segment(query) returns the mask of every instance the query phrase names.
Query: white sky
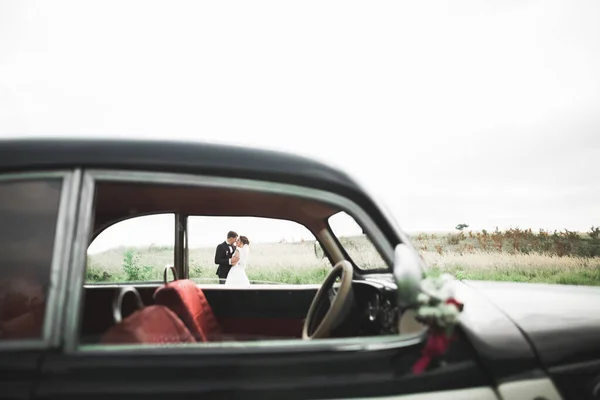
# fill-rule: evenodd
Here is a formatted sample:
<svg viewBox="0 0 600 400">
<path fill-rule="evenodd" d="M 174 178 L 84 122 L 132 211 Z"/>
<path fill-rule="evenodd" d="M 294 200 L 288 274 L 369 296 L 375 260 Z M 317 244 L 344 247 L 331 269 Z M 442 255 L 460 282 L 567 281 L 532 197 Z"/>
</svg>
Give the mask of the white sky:
<svg viewBox="0 0 600 400">
<path fill-rule="evenodd" d="M 516 226 L 533 228 L 586 230 L 600 223 L 600 2 L 596 1 L 382 1 L 378 2 L 334 1 L 230 1 L 208 2 L 186 1 L 17 1 L 0 2 L 0 136 L 97 136 L 205 140 L 271 148 L 312 156 L 342 167 L 362 181 L 388 204 L 402 227 L 408 231 L 452 230 L 457 223 L 466 222 L 473 229 Z M 258 238 L 269 230 L 245 228 Z"/>
</svg>

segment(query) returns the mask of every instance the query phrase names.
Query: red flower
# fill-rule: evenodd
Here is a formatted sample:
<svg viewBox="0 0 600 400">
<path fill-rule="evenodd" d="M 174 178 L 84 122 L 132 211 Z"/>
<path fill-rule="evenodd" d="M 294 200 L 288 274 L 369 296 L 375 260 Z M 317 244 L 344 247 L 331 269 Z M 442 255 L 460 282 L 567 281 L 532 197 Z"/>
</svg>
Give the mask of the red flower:
<svg viewBox="0 0 600 400">
<path fill-rule="evenodd" d="M 452 304 L 455 305 L 460 312 L 462 312 L 464 305 L 455 299 L 454 298 L 450 298 L 444 303 L 448 304 Z"/>
<path fill-rule="evenodd" d="M 421 374 L 428 366 L 433 358 L 443 356 L 446 352 L 450 343 L 453 339 L 452 337 L 448 337 L 445 333 L 440 332 L 430 333 L 426 344 L 422 351 L 422 357 L 414 364 L 412 369 L 414 374 Z"/>
</svg>

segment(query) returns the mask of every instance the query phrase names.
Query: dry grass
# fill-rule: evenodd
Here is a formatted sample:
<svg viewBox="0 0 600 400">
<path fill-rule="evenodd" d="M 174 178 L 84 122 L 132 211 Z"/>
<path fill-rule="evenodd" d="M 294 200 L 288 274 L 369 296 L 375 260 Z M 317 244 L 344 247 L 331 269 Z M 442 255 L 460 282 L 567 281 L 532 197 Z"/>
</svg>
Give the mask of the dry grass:
<svg viewBox="0 0 600 400">
<path fill-rule="evenodd" d="M 431 268 L 450 273 L 460 279 L 472 279 L 510 281 L 522 281 L 550 283 L 600 285 L 600 257 L 587 258 L 568 256 L 561 257 L 541 254 L 510 254 L 494 252 L 485 252 L 476 250 L 471 253 L 446 252 L 442 254 L 430 251 L 421 253 Z"/>
<path fill-rule="evenodd" d="M 525 241 L 519 244 L 520 248 L 516 250 L 511 238 L 503 238 L 500 246 L 486 246 L 485 250 L 480 246 L 483 242 L 471 233 L 456 239 L 455 234 L 421 234 L 413 236 L 413 242 L 431 268 L 452 273 L 459 279 L 471 279 L 600 285 L 600 257 L 585 257 L 574 255 L 559 256 L 537 252 L 523 253 L 529 244 Z M 252 244 L 247 272 L 250 280 L 284 283 L 321 283 L 331 264 L 319 252 L 315 253 L 314 241 L 290 243 Z M 125 253 L 133 252 L 136 265 L 141 266 L 139 280 L 161 280 L 164 266 L 173 262 L 171 248 L 155 246 L 134 249 L 118 248 L 90 256 L 88 262 L 88 281 L 123 281 L 128 280 L 124 271 Z M 216 266 L 214 262 L 214 247 L 190 249 L 189 256 L 190 277 L 201 280 L 216 278 Z M 362 237 L 344 238 L 343 242 L 351 255 L 355 255 L 357 264 L 372 268 L 381 267 L 380 258 L 372 246 Z"/>
<path fill-rule="evenodd" d="M 323 280 L 331 265 L 328 260 L 317 256 L 314 249 L 314 242 L 305 241 L 294 243 L 282 243 L 252 244 L 247 272 L 251 280 L 261 281 L 295 283 L 319 283 Z M 124 256 L 127 251 L 133 251 L 137 259 L 136 263 L 142 267 L 149 266 L 149 274 L 139 278 L 153 280 L 161 280 L 165 265 L 173 263 L 173 248 L 165 247 L 151 246 L 144 248 L 128 248 L 122 247 L 88 256 L 88 281 L 122 281 L 127 280 L 123 271 Z M 189 263 L 190 277 L 197 279 L 215 279 L 217 267 L 214 262 L 215 247 L 189 249 Z M 99 277 L 94 280 L 93 274 Z M 98 278 L 105 275 L 105 279 Z"/>
<path fill-rule="evenodd" d="M 511 270 L 517 268 L 556 270 L 554 269 L 571 270 L 581 268 L 587 269 L 598 267 L 600 262 L 600 258 L 586 259 L 587 258 L 565 256 L 565 257 L 552 256 L 539 254 L 517 254 L 495 253 L 479 251 L 475 251 L 472 253 L 464 253 L 448 252 L 441 255 L 436 252 L 424 252 L 422 255 L 430 266 L 442 268 L 451 267 L 461 267 L 466 270 L 483 272 L 501 270 Z"/>
</svg>

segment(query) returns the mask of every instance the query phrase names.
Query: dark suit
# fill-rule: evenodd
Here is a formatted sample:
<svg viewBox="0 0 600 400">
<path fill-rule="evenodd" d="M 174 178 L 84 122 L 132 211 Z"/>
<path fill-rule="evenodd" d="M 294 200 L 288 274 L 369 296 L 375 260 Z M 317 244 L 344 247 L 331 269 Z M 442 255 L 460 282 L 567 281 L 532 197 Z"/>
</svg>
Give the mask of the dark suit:
<svg viewBox="0 0 600 400">
<path fill-rule="evenodd" d="M 225 241 L 216 247 L 215 256 L 215 262 L 218 266 L 216 273 L 219 277 L 219 283 L 224 284 L 228 274 L 231 268 L 229 261 L 232 257 L 235 252 L 236 248 L 234 245 L 230 245 Z"/>
</svg>

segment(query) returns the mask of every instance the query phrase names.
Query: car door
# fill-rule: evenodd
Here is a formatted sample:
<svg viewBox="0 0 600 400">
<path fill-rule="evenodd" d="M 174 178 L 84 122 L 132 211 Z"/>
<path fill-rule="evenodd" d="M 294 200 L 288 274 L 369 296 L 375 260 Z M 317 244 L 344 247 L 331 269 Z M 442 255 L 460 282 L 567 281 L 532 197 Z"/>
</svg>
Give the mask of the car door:
<svg viewBox="0 0 600 400">
<path fill-rule="evenodd" d="M 285 398 L 289 399 L 328 398 L 375 398 L 385 396 L 410 396 L 424 393 L 437 396 L 452 395 L 459 399 L 495 398 L 490 378 L 479 362 L 475 351 L 464 335 L 459 335 L 442 365 L 421 375 L 413 374 L 411 368 L 421 354 L 426 338 L 423 333 L 310 340 L 271 340 L 223 342 L 157 346 L 149 345 L 121 345 L 81 342 L 82 321 L 93 316 L 82 315 L 86 264 L 86 252 L 91 231 L 96 182 L 93 174 L 85 174 L 83 181 L 77 218 L 78 224 L 72 249 L 61 336 L 62 351 L 47 354 L 42 363 L 41 379 L 35 388 L 35 397 L 46 399 L 104 399 L 108 396 L 143 399 L 160 398 L 196 398 L 200 396 L 226 399 L 245 398 Z M 147 176 L 155 182 L 161 179 L 160 174 L 135 173 L 132 179 L 142 179 Z M 214 297 L 222 294 L 207 294 L 224 307 L 228 299 Z M 212 181 L 198 177 L 198 184 L 204 185 Z M 171 182 L 178 177 L 168 175 L 163 180 Z M 188 184 L 196 183 L 192 178 L 181 177 Z M 315 198 L 322 198 L 324 193 L 314 193 Z M 237 183 L 229 180 L 218 185 Z M 303 189 L 303 195 L 310 193 L 310 189 Z M 365 221 L 372 226 L 377 227 L 372 221 Z M 368 218 L 368 210 L 361 213 Z"/>
<path fill-rule="evenodd" d="M 30 398 L 33 390 L 40 378 L 39 366 L 46 352 L 57 345 L 58 333 L 56 322 L 63 315 L 60 311 L 62 280 L 68 263 L 69 245 L 72 231 L 79 174 L 71 172 L 40 171 L 23 173 L 0 174 L 0 382 L 0 398 Z"/>
</svg>

